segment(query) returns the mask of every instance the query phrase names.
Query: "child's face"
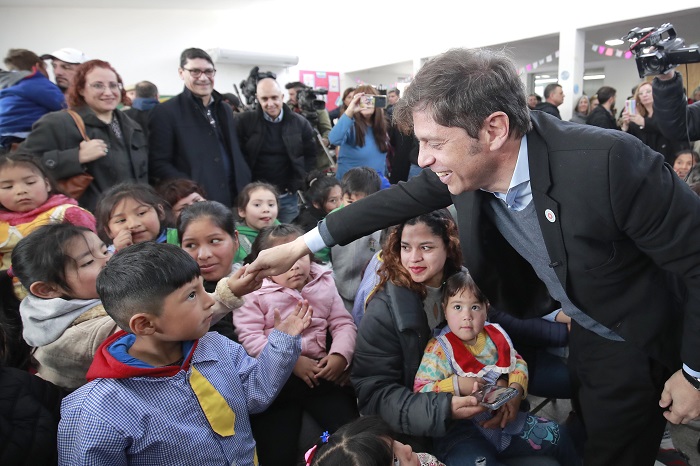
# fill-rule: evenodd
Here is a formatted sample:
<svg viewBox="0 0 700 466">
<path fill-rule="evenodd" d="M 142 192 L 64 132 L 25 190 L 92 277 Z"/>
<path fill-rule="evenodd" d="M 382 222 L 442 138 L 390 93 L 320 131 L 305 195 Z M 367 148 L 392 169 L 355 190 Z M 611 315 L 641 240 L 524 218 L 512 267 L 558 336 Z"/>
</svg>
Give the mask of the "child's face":
<svg viewBox="0 0 700 466">
<path fill-rule="evenodd" d="M 270 277 L 277 285 L 301 291 L 309 280 L 310 268 L 311 261 L 309 255 L 304 255 L 303 257 L 297 260 L 290 270 L 283 274 Z M 286 238 L 281 238 L 278 240 L 273 242 L 273 246 L 288 243 L 295 239 L 295 237 L 290 237 Z"/>
<path fill-rule="evenodd" d="M 685 179 L 692 167 L 692 155 L 689 153 L 683 153 L 676 158 L 674 162 L 673 168 L 676 173 L 681 179 Z"/>
<path fill-rule="evenodd" d="M 447 251 L 442 238 L 433 234 L 426 224 L 422 223 L 404 226 L 401 238 L 401 264 L 409 273 L 413 281 L 433 287 L 440 287 L 447 255 Z"/>
<path fill-rule="evenodd" d="M 408 466 L 420 466 L 421 464 L 417 454 L 413 451 L 411 446 L 394 440 L 392 447 L 395 459 L 393 465 Z"/>
<path fill-rule="evenodd" d="M 260 188 L 251 192 L 249 201 L 244 209 L 238 209 L 238 214 L 245 222 L 247 226 L 259 230 L 267 226 L 271 226 L 277 218 L 278 212 L 278 207 L 275 195 L 267 189 Z"/>
<path fill-rule="evenodd" d="M 445 307 L 445 314 L 448 326 L 453 333 L 462 341 L 470 345 L 476 344 L 477 337 L 483 328 L 486 320 L 487 310 L 487 306 L 483 303 L 477 300 L 475 296 L 468 290 L 462 290 L 456 295 L 449 298 Z"/>
<path fill-rule="evenodd" d="M 50 185 L 47 179 L 42 176 L 39 171 L 22 164 L 14 164 L 4 167 L 0 172 L 0 203 L 5 209 L 15 212 L 28 212 L 37 208 L 46 202 L 49 196 L 50 189 Z"/>
<path fill-rule="evenodd" d="M 99 298 L 96 288 L 96 278 L 112 255 L 103 241 L 93 232 L 85 232 L 82 236 L 76 237 L 68 244 L 66 253 L 73 260 L 66 263 L 65 277 L 69 290 L 61 290 L 72 299 L 95 299 Z"/>
<path fill-rule="evenodd" d="M 204 290 L 202 276 L 196 278 L 174 291 L 165 298 L 161 315 L 154 318 L 153 323 L 156 329 L 156 335 L 160 340 L 169 342 L 180 341 L 187 341 L 199 339 L 209 331 L 213 314 L 212 308 L 215 300 Z"/>
<path fill-rule="evenodd" d="M 161 213 L 151 206 L 140 202 L 132 198 L 126 198 L 116 204 L 112 212 L 107 227 L 108 236 L 113 240 L 122 230 L 128 230 L 131 235 L 132 244 L 155 240 L 161 232 L 161 221 L 160 217 Z"/>
<path fill-rule="evenodd" d="M 238 240 L 219 227 L 208 217 L 202 217 L 191 222 L 184 231 L 181 244 L 184 250 L 197 261 L 204 279 L 211 282 L 220 280 L 231 272 L 234 255 L 239 246 Z"/>
<path fill-rule="evenodd" d="M 367 196 L 366 195 L 365 193 L 358 192 L 354 193 L 349 193 L 345 192 L 347 193 L 343 193 L 342 202 L 343 200 L 343 205 L 348 205 L 361 199 Z"/>
<path fill-rule="evenodd" d="M 332 187 L 321 209 L 327 214 L 335 209 L 340 206 L 342 195 L 342 191 L 341 186 L 337 185 Z"/>
<path fill-rule="evenodd" d="M 197 202 L 201 202 L 206 200 L 198 193 L 194 192 L 176 202 L 172 207 L 173 213 L 176 219 L 179 218 L 180 214 L 184 208 Z"/>
</svg>

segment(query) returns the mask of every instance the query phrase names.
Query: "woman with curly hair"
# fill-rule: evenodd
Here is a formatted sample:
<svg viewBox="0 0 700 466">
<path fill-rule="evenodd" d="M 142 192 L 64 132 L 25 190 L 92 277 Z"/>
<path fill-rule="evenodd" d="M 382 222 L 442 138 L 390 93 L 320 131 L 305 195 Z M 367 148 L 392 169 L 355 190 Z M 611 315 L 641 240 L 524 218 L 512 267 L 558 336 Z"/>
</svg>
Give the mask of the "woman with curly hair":
<svg viewBox="0 0 700 466">
<path fill-rule="evenodd" d="M 469 397 L 456 397 L 447 393 L 413 393 L 413 382 L 427 342 L 433 335 L 433 330 L 445 319 L 441 304 L 442 286 L 447 278 L 461 269 L 462 257 L 456 225 L 447 210 L 438 210 L 409 220 L 399 225 L 391 232 L 382 251 L 382 264 L 377 272 L 380 276 L 379 284 L 368 301 L 358 333 L 351 379 L 357 393 L 360 412 L 364 415 L 379 415 L 390 425 L 401 442 L 410 444 L 415 451 L 431 451 L 430 437 L 445 435 L 449 421 L 459 413 L 467 413 L 476 401 Z"/>
</svg>

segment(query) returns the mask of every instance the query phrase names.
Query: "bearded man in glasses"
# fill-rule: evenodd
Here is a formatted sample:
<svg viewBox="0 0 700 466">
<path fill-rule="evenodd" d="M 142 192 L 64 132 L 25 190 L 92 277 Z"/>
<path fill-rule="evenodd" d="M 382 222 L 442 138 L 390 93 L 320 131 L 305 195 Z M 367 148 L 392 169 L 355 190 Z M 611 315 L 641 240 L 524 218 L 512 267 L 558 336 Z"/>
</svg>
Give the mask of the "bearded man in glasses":
<svg viewBox="0 0 700 466">
<path fill-rule="evenodd" d="M 224 102 L 221 95 L 214 88 L 216 70 L 209 54 L 202 49 L 188 48 L 182 52 L 178 72 L 185 85 L 182 93 L 153 108 L 149 120 L 149 149 L 150 159 L 149 170 L 153 183 L 169 179 L 185 178 L 193 180 L 202 186 L 207 194 L 207 199 L 217 201 L 231 207 L 239 191 L 251 181 L 250 170 L 242 154 L 234 126 L 232 108 Z"/>
</svg>

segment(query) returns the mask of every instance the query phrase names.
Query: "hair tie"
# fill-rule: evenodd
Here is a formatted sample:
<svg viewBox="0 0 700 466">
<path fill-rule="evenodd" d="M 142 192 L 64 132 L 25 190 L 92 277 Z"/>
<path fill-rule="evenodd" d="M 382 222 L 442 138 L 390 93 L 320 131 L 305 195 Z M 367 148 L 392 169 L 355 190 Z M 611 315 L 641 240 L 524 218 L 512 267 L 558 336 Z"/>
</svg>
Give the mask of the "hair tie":
<svg viewBox="0 0 700 466">
<path fill-rule="evenodd" d="M 313 446 L 306 452 L 304 457 L 306 466 L 310 466 L 313 459 L 318 448 L 318 443 Z M 328 442 L 330 435 L 328 431 L 324 431 L 320 437 L 321 443 L 324 444 Z"/>
<path fill-rule="evenodd" d="M 317 176 L 316 178 L 313 178 L 309 183 L 309 187 L 311 187 L 313 183 L 317 181 L 318 180 Z"/>
</svg>

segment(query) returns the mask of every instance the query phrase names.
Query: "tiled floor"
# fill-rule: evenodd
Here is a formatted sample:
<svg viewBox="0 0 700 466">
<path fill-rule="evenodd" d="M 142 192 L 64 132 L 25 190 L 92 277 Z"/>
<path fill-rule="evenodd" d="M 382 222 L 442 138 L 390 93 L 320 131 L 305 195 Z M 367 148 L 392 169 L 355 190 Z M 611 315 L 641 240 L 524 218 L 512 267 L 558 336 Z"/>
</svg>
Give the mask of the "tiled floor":
<svg viewBox="0 0 700 466">
<path fill-rule="evenodd" d="M 686 454 L 690 458 L 689 463 L 694 466 L 700 466 L 700 454 L 697 449 L 698 441 L 700 437 L 700 421 L 695 429 L 685 425 L 677 426 L 672 425 L 670 429 L 675 446 Z M 571 410 L 571 403 L 567 400 L 556 400 L 555 402 L 546 404 L 538 413 L 545 417 L 561 422 L 565 421 Z M 527 396 L 533 411 L 544 399 L 532 396 Z"/>
</svg>

